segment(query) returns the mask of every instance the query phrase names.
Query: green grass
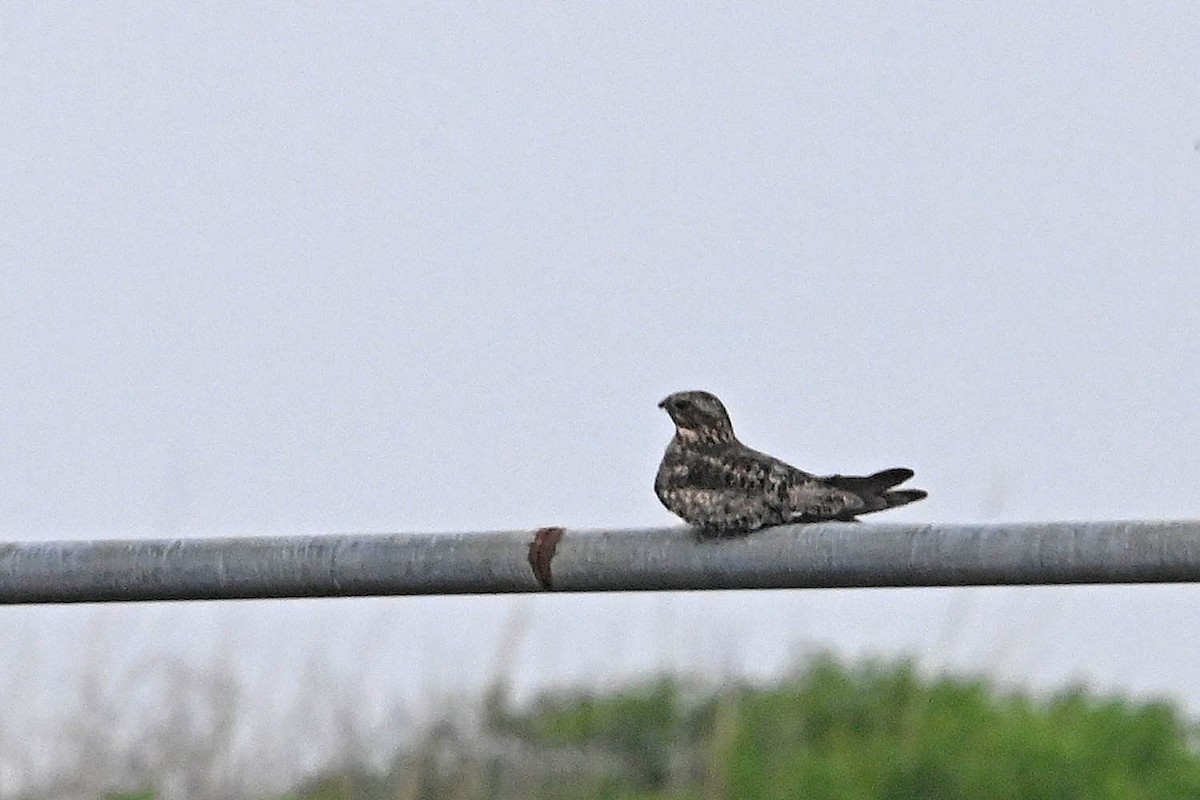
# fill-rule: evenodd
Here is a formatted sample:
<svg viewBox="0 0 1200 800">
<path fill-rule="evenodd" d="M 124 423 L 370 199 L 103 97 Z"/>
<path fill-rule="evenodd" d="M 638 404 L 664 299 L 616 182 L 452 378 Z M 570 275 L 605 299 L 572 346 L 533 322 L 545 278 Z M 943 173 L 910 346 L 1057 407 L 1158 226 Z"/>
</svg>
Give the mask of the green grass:
<svg viewBox="0 0 1200 800">
<path fill-rule="evenodd" d="M 1200 757 L 1193 747 L 1195 730 L 1173 706 L 1102 697 L 1077 689 L 1048 699 L 1000 691 L 986 681 L 947 677 L 924 678 L 908 663 L 848 665 L 823 657 L 789 678 L 764 686 L 734 685 L 700 690 L 677 679 L 664 678 L 607 692 L 546 695 L 519 709 L 495 697 L 483 705 L 481 727 L 469 731 L 444 723 L 396 756 L 387 769 L 346 768 L 315 776 L 280 800 L 397 800 L 511 798 L 534 800 L 794 800 L 1175 800 L 1200 797 Z M 153 800 L 153 793 L 123 795 L 118 800 Z"/>
</svg>

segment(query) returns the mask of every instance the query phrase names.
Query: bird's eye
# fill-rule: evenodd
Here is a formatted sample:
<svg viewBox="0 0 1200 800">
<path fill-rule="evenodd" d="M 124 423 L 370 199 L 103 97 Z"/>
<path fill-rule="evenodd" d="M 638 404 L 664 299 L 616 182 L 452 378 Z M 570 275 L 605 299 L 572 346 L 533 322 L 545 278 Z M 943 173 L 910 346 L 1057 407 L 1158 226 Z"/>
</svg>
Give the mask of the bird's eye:
<svg viewBox="0 0 1200 800">
<path fill-rule="evenodd" d="M 694 404 L 692 401 L 685 399 L 681 399 L 676 401 L 676 408 L 680 410 L 686 411 L 694 408 Z"/>
</svg>

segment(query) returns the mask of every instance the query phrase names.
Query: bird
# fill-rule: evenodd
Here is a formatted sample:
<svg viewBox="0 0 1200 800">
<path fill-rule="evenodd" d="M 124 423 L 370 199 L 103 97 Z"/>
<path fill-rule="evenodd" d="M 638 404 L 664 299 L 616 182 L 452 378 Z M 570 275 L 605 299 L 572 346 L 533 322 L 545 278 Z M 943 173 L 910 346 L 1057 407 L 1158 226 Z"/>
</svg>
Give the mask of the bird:
<svg viewBox="0 0 1200 800">
<path fill-rule="evenodd" d="M 919 489 L 894 489 L 915 475 L 911 469 L 901 467 L 883 470 L 867 476 L 814 475 L 742 444 L 735 435 L 728 412 L 722 402 L 708 391 L 695 390 L 672 393 L 659 403 L 677 427 L 667 447 L 655 478 L 654 491 L 664 506 L 691 526 L 711 535 L 745 534 L 767 526 L 823 521 L 857 521 L 858 516 L 901 506 L 923 499 L 928 493 Z"/>
</svg>

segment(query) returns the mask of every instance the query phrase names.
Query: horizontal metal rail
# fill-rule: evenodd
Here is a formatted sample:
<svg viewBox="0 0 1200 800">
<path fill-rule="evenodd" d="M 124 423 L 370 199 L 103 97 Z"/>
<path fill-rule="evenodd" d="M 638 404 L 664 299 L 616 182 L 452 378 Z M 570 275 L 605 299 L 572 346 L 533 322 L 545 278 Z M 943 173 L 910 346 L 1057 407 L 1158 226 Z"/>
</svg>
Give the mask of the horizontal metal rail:
<svg viewBox="0 0 1200 800">
<path fill-rule="evenodd" d="M 1200 521 L 976 524 L 827 523 L 769 528 L 743 537 L 705 538 L 686 528 L 630 530 L 540 530 L 469 533 L 391 534 L 339 534 L 300 536 L 0 543 L 0 604 L 497 593 L 501 592 L 947 586 L 1179 582 L 1200 582 Z"/>
</svg>

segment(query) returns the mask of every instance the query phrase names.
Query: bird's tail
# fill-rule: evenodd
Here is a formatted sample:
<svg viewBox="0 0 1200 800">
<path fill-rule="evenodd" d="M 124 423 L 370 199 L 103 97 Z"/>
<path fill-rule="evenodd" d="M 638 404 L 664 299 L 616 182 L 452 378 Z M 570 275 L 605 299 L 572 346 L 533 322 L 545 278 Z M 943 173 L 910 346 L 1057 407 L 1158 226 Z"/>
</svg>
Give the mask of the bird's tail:
<svg viewBox="0 0 1200 800">
<path fill-rule="evenodd" d="M 892 468 L 866 476 L 851 476 L 833 475 L 820 479 L 839 489 L 860 494 L 881 494 L 913 477 L 913 470 L 906 468 Z M 910 502 L 921 498 L 915 497 L 903 502 Z M 900 494 L 903 492 L 887 492 L 891 494 Z"/>
<path fill-rule="evenodd" d="M 887 504 L 886 508 L 893 508 L 923 499 L 927 497 L 927 491 L 916 489 L 909 489 L 907 490 L 889 491 L 885 492 L 880 495 Z"/>
<path fill-rule="evenodd" d="M 821 479 L 837 488 L 855 494 L 863 499 L 865 507 L 855 511 L 854 515 L 876 512 L 909 504 L 927 497 L 927 491 L 916 489 L 893 490 L 894 487 L 913 477 L 914 472 L 907 468 L 892 468 L 866 476 L 850 476 L 834 475 Z"/>
</svg>

